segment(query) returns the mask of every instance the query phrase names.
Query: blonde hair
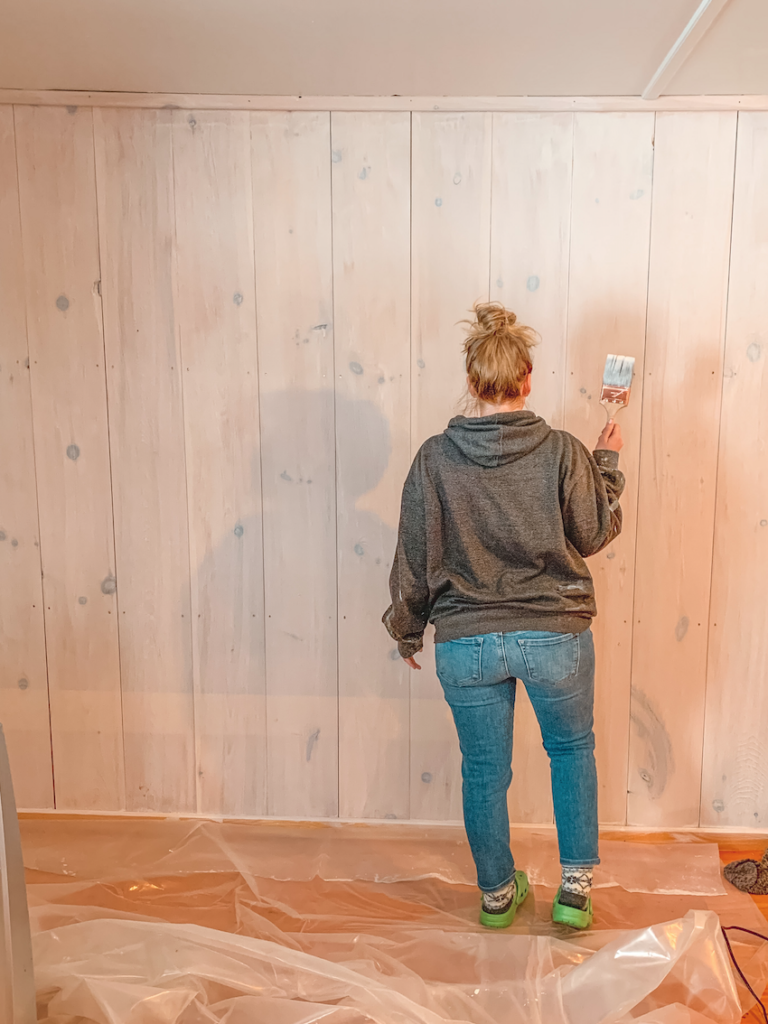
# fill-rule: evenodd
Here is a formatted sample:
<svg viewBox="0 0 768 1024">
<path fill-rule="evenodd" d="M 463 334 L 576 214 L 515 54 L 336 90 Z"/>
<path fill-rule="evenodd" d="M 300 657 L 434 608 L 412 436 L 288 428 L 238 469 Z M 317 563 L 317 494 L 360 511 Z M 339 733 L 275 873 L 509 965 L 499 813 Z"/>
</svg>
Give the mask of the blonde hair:
<svg viewBox="0 0 768 1024">
<path fill-rule="evenodd" d="M 532 370 L 532 350 L 538 341 L 538 335 L 532 328 L 518 324 L 516 315 L 497 302 L 475 303 L 473 310 L 476 319 L 461 321 L 469 325 L 464 345 L 468 382 L 471 388 L 470 399 L 495 405 L 521 397 L 524 380 Z"/>
</svg>

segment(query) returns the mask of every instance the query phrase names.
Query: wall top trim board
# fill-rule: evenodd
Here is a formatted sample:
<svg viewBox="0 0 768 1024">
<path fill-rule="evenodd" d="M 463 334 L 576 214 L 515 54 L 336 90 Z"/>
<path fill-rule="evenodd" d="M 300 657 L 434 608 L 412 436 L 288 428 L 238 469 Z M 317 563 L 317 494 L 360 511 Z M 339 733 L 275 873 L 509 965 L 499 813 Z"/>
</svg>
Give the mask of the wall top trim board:
<svg viewBox="0 0 768 1024">
<path fill-rule="evenodd" d="M 168 94 L 0 89 L 0 105 L 7 104 L 42 106 L 76 106 L 159 109 L 291 111 L 434 111 L 556 112 L 583 111 L 606 112 L 663 111 L 768 111 L 768 95 L 685 96 L 665 96 L 649 101 L 637 96 L 600 97 L 463 97 L 349 96 L 343 97 L 299 96 Z"/>
</svg>

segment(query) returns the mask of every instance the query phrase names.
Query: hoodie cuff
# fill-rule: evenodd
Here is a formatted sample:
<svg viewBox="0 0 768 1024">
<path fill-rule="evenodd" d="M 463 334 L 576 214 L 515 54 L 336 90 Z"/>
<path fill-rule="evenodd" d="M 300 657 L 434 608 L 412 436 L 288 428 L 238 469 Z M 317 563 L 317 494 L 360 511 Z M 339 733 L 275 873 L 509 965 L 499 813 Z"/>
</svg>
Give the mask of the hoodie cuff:
<svg viewBox="0 0 768 1024">
<path fill-rule="evenodd" d="M 618 469 L 619 463 L 619 452 L 607 449 L 598 449 L 592 453 L 598 466 L 598 467 L 613 470 Z"/>
<path fill-rule="evenodd" d="M 398 642 L 398 651 L 401 658 L 406 659 L 414 656 L 423 649 L 423 638 L 403 640 Z"/>
<path fill-rule="evenodd" d="M 398 635 L 392 627 L 392 620 L 394 613 L 393 606 L 390 606 L 382 617 L 382 621 L 391 637 L 397 642 L 399 655 L 404 659 L 412 657 L 423 649 L 423 634 L 418 636 L 410 635 L 403 638 Z"/>
</svg>

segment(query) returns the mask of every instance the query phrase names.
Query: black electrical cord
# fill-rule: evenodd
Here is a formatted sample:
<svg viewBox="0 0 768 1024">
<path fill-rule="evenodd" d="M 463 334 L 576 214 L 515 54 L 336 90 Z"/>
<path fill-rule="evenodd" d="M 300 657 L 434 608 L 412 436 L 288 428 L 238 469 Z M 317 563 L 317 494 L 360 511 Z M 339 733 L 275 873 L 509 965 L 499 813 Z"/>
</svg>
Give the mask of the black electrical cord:
<svg viewBox="0 0 768 1024">
<path fill-rule="evenodd" d="M 731 959 L 738 974 L 742 981 L 761 1009 L 764 1021 L 768 1024 L 768 1010 L 763 1002 L 751 986 L 740 967 L 733 952 L 727 933 L 734 930 L 746 933 L 768 942 L 768 936 L 763 935 L 754 931 L 738 926 L 721 926 L 725 942 Z"/>
</svg>

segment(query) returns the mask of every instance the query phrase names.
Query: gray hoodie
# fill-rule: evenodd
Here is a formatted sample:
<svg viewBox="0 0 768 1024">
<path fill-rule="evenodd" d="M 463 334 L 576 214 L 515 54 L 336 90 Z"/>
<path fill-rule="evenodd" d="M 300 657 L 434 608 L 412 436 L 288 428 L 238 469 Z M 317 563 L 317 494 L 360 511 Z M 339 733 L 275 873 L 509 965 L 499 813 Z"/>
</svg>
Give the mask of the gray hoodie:
<svg viewBox="0 0 768 1024">
<path fill-rule="evenodd" d="M 605 548 L 621 531 L 622 515 L 619 503 L 625 480 L 618 468 L 618 453 L 602 449 L 592 454 L 570 433 L 553 429 L 533 413 L 525 410 L 479 418 L 455 417 L 443 433 L 429 438 L 417 453 L 404 486 L 397 548 L 390 578 L 391 605 L 382 619 L 404 658 L 421 651 L 426 622 L 434 622 L 437 642 L 494 632 L 526 630 L 578 633 L 587 629 L 596 613 L 593 582 L 584 558 Z"/>
</svg>

